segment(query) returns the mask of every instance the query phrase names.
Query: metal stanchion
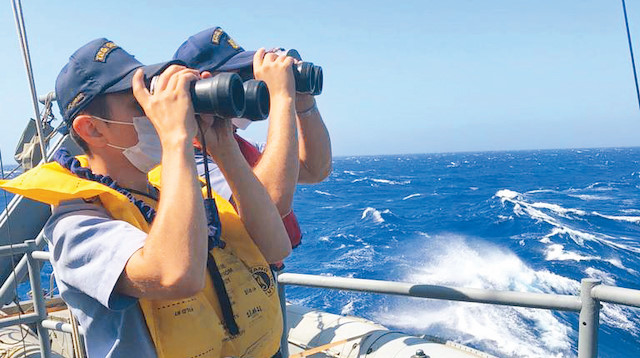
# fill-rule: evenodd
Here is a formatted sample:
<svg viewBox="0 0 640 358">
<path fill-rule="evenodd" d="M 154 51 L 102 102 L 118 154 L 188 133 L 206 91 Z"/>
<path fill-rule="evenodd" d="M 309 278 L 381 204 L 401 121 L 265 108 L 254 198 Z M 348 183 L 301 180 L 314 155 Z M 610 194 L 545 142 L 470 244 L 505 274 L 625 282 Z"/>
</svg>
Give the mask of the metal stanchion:
<svg viewBox="0 0 640 358">
<path fill-rule="evenodd" d="M 591 289 L 600 284 L 601 280 L 591 279 L 582 279 L 580 297 L 581 297 L 582 307 L 580 311 L 579 322 L 578 353 L 578 358 L 597 358 L 600 302 L 591 296 Z"/>
<path fill-rule="evenodd" d="M 40 275 L 40 265 L 38 261 L 32 257 L 32 252 L 38 250 L 35 240 L 28 240 L 24 242 L 29 245 L 29 249 L 26 254 L 30 281 L 32 292 L 34 309 L 39 318 L 36 323 L 37 331 L 42 357 L 48 358 L 51 357 L 51 348 L 49 338 L 48 329 L 44 328 L 41 322 L 47 318 L 47 313 L 41 286 Z"/>
<path fill-rule="evenodd" d="M 286 306 L 285 285 L 278 282 L 277 277 L 278 279 L 278 273 L 274 273 L 275 279 L 278 289 L 278 293 L 282 312 L 283 322 L 283 332 L 281 340 L 281 347 L 280 351 L 283 358 L 289 358 L 288 341 L 288 332 L 287 321 Z"/>
</svg>

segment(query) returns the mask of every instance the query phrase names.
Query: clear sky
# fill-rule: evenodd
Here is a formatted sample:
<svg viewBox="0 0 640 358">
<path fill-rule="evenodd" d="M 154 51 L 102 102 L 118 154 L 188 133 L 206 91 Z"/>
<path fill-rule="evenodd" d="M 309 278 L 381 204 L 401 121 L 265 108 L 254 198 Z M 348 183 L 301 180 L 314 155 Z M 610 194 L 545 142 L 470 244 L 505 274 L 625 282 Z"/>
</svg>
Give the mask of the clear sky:
<svg viewBox="0 0 640 358">
<path fill-rule="evenodd" d="M 147 64 L 165 61 L 188 36 L 214 25 L 222 26 L 245 50 L 276 46 L 298 49 L 304 58 L 324 67 L 324 93 L 317 99 L 332 138 L 335 155 L 386 154 L 494 150 L 622 146 L 640 145 L 640 114 L 636 100 L 620 1 L 565 0 L 520 1 L 456 1 L 161 1 L 55 1 L 31 0 L 23 4 L 38 94 L 52 90 L 58 72 L 77 48 L 97 37 L 108 37 Z M 11 156 L 21 131 L 33 111 L 10 2 L 0 4 L 0 66 L 3 70 L 0 82 L 0 147 L 6 158 Z M 640 4 L 634 1 L 627 3 L 636 50 L 640 56 Z M 264 139 L 265 124 L 253 125 L 245 134 L 257 140 Z"/>
</svg>

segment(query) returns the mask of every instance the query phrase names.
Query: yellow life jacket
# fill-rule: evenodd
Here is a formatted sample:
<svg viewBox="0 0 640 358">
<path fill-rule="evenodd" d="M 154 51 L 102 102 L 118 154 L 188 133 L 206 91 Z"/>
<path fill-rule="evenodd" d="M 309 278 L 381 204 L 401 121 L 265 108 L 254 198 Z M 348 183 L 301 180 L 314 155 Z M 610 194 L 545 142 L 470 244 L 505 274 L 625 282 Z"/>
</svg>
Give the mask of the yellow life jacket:
<svg viewBox="0 0 640 358">
<path fill-rule="evenodd" d="M 179 300 L 158 300 L 140 299 L 139 303 L 159 358 L 203 358 L 234 357 L 269 358 L 278 351 L 283 327 L 281 310 L 273 276 L 266 261 L 250 237 L 232 205 L 216 194 L 215 198 L 222 226 L 221 238 L 226 244 L 225 249 L 215 248 L 210 251 L 217 264 L 225 285 L 239 330 L 238 335 L 230 336 L 224 327 L 221 309 L 209 274 L 202 291 L 191 297 Z M 150 227 L 136 206 L 129 201 L 126 196 L 105 185 L 76 176 L 56 162 L 38 166 L 9 181 L 0 181 L 0 188 L 46 204 L 57 205 L 65 200 L 99 198 L 100 203 L 114 219 L 125 221 L 148 233 Z M 149 173 L 149 180 L 152 185 L 159 186 L 160 167 Z M 87 166 L 86 156 L 78 156 L 82 166 Z"/>
</svg>

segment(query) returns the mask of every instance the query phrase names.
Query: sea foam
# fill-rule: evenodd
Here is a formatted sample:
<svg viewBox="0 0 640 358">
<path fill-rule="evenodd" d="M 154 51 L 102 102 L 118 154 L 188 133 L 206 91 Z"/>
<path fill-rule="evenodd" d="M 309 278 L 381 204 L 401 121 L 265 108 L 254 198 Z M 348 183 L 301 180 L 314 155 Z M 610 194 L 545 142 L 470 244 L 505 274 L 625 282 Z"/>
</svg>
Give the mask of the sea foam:
<svg viewBox="0 0 640 358">
<path fill-rule="evenodd" d="M 571 357 L 572 337 L 575 333 L 572 327 L 555 316 L 551 311 L 464 303 L 438 302 L 412 299 L 378 312 L 376 318 L 389 325 L 431 334 L 440 332 L 447 335 L 460 337 L 463 343 L 470 343 L 493 352 L 501 356 L 536 357 Z M 471 245 L 467 239 L 451 235 L 438 236 L 426 243 L 421 253 L 425 258 L 423 267 L 410 269 L 403 280 L 420 284 L 434 284 L 461 287 L 536 292 L 550 292 L 564 294 L 577 294 L 579 286 L 578 282 L 544 270 L 535 270 L 529 267 L 512 252 L 482 242 Z"/>
<path fill-rule="evenodd" d="M 377 223 L 382 223 L 386 220 L 384 220 L 381 215 L 381 212 L 375 209 L 376 208 L 367 207 L 363 212 L 361 218 L 362 219 L 364 219 L 368 217 L 371 217 L 374 222 Z"/>
</svg>

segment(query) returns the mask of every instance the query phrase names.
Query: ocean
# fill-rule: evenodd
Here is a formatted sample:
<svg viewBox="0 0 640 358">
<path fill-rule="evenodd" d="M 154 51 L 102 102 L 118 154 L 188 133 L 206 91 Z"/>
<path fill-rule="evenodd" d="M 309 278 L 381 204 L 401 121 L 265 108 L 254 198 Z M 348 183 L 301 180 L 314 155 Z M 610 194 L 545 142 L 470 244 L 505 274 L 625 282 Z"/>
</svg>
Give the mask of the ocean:
<svg viewBox="0 0 640 358">
<path fill-rule="evenodd" d="M 334 158 L 332 175 L 319 185 L 299 185 L 294 204 L 304 235 L 302 243 L 285 262 L 288 272 L 491 289 L 566 294 L 578 294 L 581 278 L 592 277 L 612 285 L 640 290 L 640 148 L 617 148 L 613 149 L 585 149 L 344 157 Z M 333 313 L 361 316 L 412 334 L 428 334 L 456 341 L 501 357 L 577 357 L 578 314 L 532 309 L 389 296 L 288 286 L 286 293 L 289 301 Z M 599 358 L 640 357 L 640 310 L 604 303 L 601 315 Z M 48 288 L 51 269 L 48 265 L 43 272 L 43 287 Z M 25 296 L 28 288 L 22 285 L 20 291 Z"/>
<path fill-rule="evenodd" d="M 321 184 L 299 186 L 294 204 L 304 235 L 302 243 L 285 262 L 288 272 L 491 289 L 578 295 L 581 278 L 592 277 L 612 285 L 640 290 L 640 148 L 616 148 L 375 156 L 334 158 L 332 175 Z M 457 341 L 502 357 L 577 357 L 578 313 L 409 298 L 288 286 L 286 293 L 291 302 L 335 313 L 361 316 L 412 334 L 429 334 Z M 601 315 L 599 358 L 640 357 L 640 310 L 604 303 Z"/>
</svg>

